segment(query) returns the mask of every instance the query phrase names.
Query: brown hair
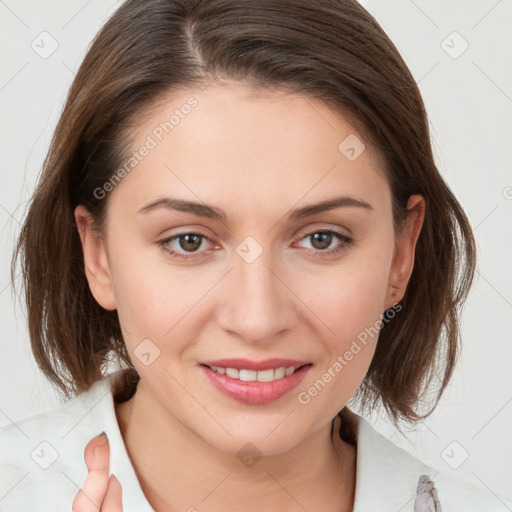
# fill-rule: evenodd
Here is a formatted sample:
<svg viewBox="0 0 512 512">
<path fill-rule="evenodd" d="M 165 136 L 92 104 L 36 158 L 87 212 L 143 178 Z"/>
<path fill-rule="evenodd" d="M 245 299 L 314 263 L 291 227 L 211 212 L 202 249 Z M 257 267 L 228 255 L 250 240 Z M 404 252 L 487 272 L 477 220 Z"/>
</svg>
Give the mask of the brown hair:
<svg viewBox="0 0 512 512">
<path fill-rule="evenodd" d="M 84 270 L 83 255 L 73 211 L 77 205 L 86 205 L 100 227 L 109 201 L 98 199 L 93 191 L 108 181 L 127 155 L 135 116 L 147 111 L 163 94 L 178 88 L 199 87 L 211 80 L 230 79 L 263 89 L 281 89 L 318 99 L 344 115 L 378 154 L 392 193 L 395 230 L 398 234 L 409 196 L 420 193 L 426 201 L 425 219 L 416 247 L 414 269 L 397 317 L 382 326 L 375 356 L 357 394 L 364 406 L 373 408 L 380 400 L 396 424 L 399 419 L 413 421 L 427 416 L 434 409 L 453 372 L 459 349 L 459 311 L 470 289 L 475 267 L 475 243 L 467 216 L 438 171 L 433 157 L 426 112 L 416 83 L 392 42 L 369 13 L 353 0 L 128 0 L 114 13 L 95 38 L 73 82 L 15 250 L 12 268 L 13 277 L 18 259 L 21 263 L 31 343 L 37 364 L 53 384 L 68 397 L 85 391 L 99 378 L 110 350 L 129 366 L 135 381 L 138 377 L 125 348 L 117 313 L 101 308 L 91 294 Z M 422 416 L 418 409 L 435 376 L 440 380 L 432 409 Z"/>
</svg>

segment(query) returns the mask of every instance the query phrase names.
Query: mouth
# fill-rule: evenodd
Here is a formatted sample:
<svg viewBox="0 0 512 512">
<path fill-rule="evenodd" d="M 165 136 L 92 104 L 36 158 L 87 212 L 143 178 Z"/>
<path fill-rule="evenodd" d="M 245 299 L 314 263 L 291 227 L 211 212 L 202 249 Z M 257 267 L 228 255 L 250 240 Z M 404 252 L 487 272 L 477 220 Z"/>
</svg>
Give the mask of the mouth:
<svg viewBox="0 0 512 512">
<path fill-rule="evenodd" d="M 281 398 L 302 382 L 308 372 L 313 365 L 312 363 L 296 362 L 287 366 L 270 367 L 258 370 L 252 368 L 257 364 L 247 365 L 247 361 L 244 363 L 236 363 L 240 368 L 234 368 L 235 364 L 231 361 L 232 366 L 221 366 L 205 363 L 201 363 L 199 367 L 207 378 L 208 382 L 214 386 L 217 390 L 231 398 L 243 403 L 256 405 L 269 403 Z M 275 363 L 265 362 L 264 367 Z M 249 369 L 243 366 L 253 366 Z"/>
<path fill-rule="evenodd" d="M 241 369 L 228 367 L 214 366 L 202 364 L 201 366 L 204 366 L 208 368 L 212 371 L 220 375 L 225 375 L 229 378 L 245 382 L 272 382 L 289 376 L 305 366 L 311 365 L 311 363 L 298 366 L 280 367 L 263 370 L 257 370 L 259 371 L 243 368 Z"/>
</svg>

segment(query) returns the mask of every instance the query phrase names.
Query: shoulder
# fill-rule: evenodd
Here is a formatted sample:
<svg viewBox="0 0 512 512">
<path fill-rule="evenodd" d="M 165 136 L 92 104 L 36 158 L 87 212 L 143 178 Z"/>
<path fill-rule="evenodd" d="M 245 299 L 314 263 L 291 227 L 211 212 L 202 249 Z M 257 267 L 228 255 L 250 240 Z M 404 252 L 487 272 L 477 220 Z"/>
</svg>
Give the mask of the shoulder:
<svg viewBox="0 0 512 512">
<path fill-rule="evenodd" d="M 438 500 L 443 512 L 502 512 L 512 509 L 512 501 L 508 498 L 497 495 L 487 488 L 467 482 L 444 471 L 440 471 L 426 464 L 392 442 L 374 429 L 368 421 L 349 410 L 344 410 L 343 420 L 357 428 L 357 455 L 355 512 L 364 512 L 372 510 L 379 510 L 383 512 L 399 510 L 428 512 L 438 510 L 433 505 L 434 498 Z M 429 480 L 432 485 L 425 485 Z"/>
<path fill-rule="evenodd" d="M 92 437 L 100 433 L 112 418 L 112 398 L 108 378 L 96 383 L 86 392 L 46 412 L 29 417 L 0 428 L 0 497 L 6 510 L 44 510 L 61 509 L 65 506 L 69 509 L 74 498 L 86 476 L 87 470 L 83 457 L 83 450 Z"/>
</svg>

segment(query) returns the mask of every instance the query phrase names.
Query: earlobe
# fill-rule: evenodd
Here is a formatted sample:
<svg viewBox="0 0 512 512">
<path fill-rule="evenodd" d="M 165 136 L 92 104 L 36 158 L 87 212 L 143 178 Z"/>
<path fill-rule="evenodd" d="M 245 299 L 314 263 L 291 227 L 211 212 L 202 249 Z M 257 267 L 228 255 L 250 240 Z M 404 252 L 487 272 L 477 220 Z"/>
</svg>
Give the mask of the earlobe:
<svg viewBox="0 0 512 512">
<path fill-rule="evenodd" d="M 91 292 L 98 303 L 104 308 L 108 310 L 113 310 L 117 308 L 106 250 L 103 242 L 93 228 L 92 216 L 84 206 L 78 206 L 75 210 L 75 219 L 79 234 L 82 246 L 85 272 Z"/>
<path fill-rule="evenodd" d="M 411 196 L 408 201 L 407 208 L 407 215 L 402 229 L 396 240 L 394 254 L 388 280 L 388 286 L 385 304 L 386 309 L 391 307 L 402 299 L 405 294 L 406 288 L 413 271 L 416 245 L 423 224 L 425 213 L 425 203 L 424 198 L 420 195 L 416 194 Z"/>
</svg>

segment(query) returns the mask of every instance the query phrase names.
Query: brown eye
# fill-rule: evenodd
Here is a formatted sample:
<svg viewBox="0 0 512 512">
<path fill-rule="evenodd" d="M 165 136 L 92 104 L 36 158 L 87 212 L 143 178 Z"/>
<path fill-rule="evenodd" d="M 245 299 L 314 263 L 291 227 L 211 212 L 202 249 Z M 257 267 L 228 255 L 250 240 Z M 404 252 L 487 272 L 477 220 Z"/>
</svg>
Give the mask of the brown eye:
<svg viewBox="0 0 512 512">
<path fill-rule="evenodd" d="M 187 232 L 189 233 L 182 233 L 166 238 L 158 243 L 161 249 L 173 257 L 185 259 L 188 258 L 205 255 L 206 251 L 199 250 L 201 247 L 204 240 L 209 241 L 208 237 L 199 233 Z"/>
<path fill-rule="evenodd" d="M 320 229 L 306 234 L 301 240 L 310 239 L 311 249 L 315 254 L 330 255 L 337 254 L 353 244 L 353 240 L 350 238 L 335 230 L 329 229 Z M 332 248 L 328 250 L 336 241 L 339 243 Z"/>
<path fill-rule="evenodd" d="M 201 246 L 202 238 L 204 238 L 200 235 L 194 234 L 186 234 L 184 235 L 180 235 L 176 238 L 179 240 L 179 244 L 180 248 L 186 251 L 195 251 Z"/>
<path fill-rule="evenodd" d="M 318 232 L 308 236 L 312 237 L 311 238 L 313 247 L 318 250 L 322 250 L 327 249 L 330 245 L 333 239 L 333 235 L 326 232 Z"/>
</svg>

